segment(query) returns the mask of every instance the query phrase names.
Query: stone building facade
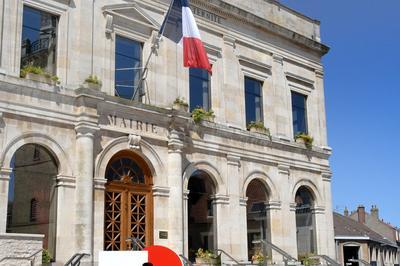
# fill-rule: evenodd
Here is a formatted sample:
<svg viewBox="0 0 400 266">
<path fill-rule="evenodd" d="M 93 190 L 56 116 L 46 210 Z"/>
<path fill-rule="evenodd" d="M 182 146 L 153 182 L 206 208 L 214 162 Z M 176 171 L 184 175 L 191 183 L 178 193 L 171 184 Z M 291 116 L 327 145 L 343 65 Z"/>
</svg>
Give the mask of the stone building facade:
<svg viewBox="0 0 400 266">
<path fill-rule="evenodd" d="M 252 1 L 192 0 L 191 4 L 213 68 L 213 76 L 185 69 L 182 65 L 182 48 L 165 38 L 155 47 L 157 32 L 170 2 L 166 0 L 125 1 L 121 0 L 7 0 L 0 3 L 0 245 L 21 239 L 18 234 L 36 241 L 40 240 L 56 262 L 63 263 L 76 252 L 90 253 L 87 262 L 97 262 L 99 250 L 117 250 L 130 248 L 127 237 L 134 236 L 146 243 L 164 245 L 192 259 L 197 248 L 223 249 L 239 261 L 248 261 L 258 248 L 254 240 L 265 238 L 294 257 L 305 256 L 311 253 L 335 257 L 331 194 L 331 173 L 328 159 L 332 152 L 328 145 L 325 115 L 322 56 L 329 51 L 321 42 L 318 22 L 273 1 Z M 214 110 L 215 120 L 195 123 L 188 112 L 170 108 L 177 96 L 187 100 L 192 110 L 199 100 L 201 107 Z M 249 131 L 246 126 L 254 120 L 263 123 L 271 135 Z M 296 142 L 294 136 L 302 130 L 314 138 L 311 146 Z M 90 75 L 96 75 L 102 82 L 98 89 L 87 88 L 85 81 Z M 140 79 L 146 60 L 153 48 L 155 55 L 150 59 L 145 80 Z M 282 262 L 282 255 L 269 250 L 271 262 Z M 197 86 L 204 90 L 200 97 L 194 97 Z M 29 248 L 24 255 L 29 256 L 33 251 Z"/>
</svg>

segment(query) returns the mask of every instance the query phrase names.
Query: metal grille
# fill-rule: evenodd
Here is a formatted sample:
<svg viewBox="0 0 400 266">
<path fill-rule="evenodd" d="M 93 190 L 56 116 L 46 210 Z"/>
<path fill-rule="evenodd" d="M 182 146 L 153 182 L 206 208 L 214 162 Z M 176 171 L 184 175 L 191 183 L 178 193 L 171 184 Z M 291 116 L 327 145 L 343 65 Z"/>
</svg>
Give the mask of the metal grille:
<svg viewBox="0 0 400 266">
<path fill-rule="evenodd" d="M 105 196 L 105 229 L 104 250 L 121 250 L 121 237 L 122 229 L 121 224 L 122 208 L 122 193 L 118 192 L 106 191 Z"/>
<path fill-rule="evenodd" d="M 133 237 L 137 238 L 143 242 L 144 243 L 146 243 L 146 195 L 135 194 L 131 193 L 130 196 L 131 203 L 130 204 L 131 208 L 130 209 L 130 231 L 131 237 Z"/>
</svg>

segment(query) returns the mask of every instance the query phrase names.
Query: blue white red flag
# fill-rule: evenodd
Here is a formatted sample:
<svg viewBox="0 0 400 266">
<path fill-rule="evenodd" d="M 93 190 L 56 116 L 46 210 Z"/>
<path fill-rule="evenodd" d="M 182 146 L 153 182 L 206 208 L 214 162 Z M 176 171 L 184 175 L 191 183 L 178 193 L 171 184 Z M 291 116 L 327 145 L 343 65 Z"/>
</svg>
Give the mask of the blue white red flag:
<svg viewBox="0 0 400 266">
<path fill-rule="evenodd" d="M 209 62 L 208 57 L 201 39 L 199 31 L 192 12 L 189 6 L 189 0 L 173 0 L 164 21 L 160 29 L 159 33 L 164 36 L 177 43 L 183 43 L 184 65 L 186 67 L 207 69 L 211 74 L 211 66 Z"/>
</svg>

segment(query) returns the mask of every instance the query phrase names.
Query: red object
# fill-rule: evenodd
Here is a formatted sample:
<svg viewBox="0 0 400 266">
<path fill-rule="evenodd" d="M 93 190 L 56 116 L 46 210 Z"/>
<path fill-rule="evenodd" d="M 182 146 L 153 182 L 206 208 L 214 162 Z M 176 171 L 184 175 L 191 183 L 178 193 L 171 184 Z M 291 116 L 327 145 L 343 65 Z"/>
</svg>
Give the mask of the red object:
<svg viewBox="0 0 400 266">
<path fill-rule="evenodd" d="M 210 74 L 212 73 L 211 66 L 209 62 L 208 57 L 202 42 L 201 40 L 197 38 L 187 37 L 183 37 L 184 62 L 184 66 L 186 67 L 197 68 L 207 69 Z"/>
<path fill-rule="evenodd" d="M 149 262 L 153 264 L 153 266 L 181 266 L 183 265 L 179 257 L 175 252 L 168 248 L 163 246 L 154 245 L 149 247 L 145 248 L 146 251 L 148 251 Z"/>
</svg>

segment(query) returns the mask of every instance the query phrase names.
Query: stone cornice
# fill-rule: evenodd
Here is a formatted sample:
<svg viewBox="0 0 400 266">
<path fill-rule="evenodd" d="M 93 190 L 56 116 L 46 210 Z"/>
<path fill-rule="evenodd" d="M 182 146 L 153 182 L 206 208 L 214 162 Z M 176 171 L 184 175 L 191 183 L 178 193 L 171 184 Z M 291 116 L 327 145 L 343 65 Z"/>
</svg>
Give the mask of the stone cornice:
<svg viewBox="0 0 400 266">
<path fill-rule="evenodd" d="M 204 1 L 196 0 L 192 0 L 191 4 L 209 9 L 218 14 L 224 17 L 234 19 L 241 23 L 245 23 L 261 29 L 265 30 L 289 40 L 301 46 L 303 46 L 318 52 L 322 56 L 329 52 L 329 47 L 317 41 L 311 39 L 307 37 L 282 26 L 269 21 L 263 18 L 257 16 L 249 12 L 221 0 L 210 0 Z"/>
</svg>

